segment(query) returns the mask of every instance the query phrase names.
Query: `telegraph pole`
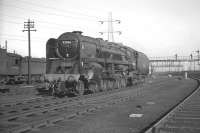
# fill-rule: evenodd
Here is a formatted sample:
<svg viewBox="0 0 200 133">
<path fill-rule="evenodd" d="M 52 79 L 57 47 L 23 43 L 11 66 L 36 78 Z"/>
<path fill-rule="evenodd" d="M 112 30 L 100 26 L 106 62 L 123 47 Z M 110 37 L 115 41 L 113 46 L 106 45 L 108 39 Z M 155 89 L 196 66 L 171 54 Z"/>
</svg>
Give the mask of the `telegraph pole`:
<svg viewBox="0 0 200 133">
<path fill-rule="evenodd" d="M 199 63 L 200 59 L 200 51 L 198 50 L 196 51 L 197 55 L 197 63 L 199 66 L 199 71 L 200 69 L 200 61 Z"/>
<path fill-rule="evenodd" d="M 198 50 L 196 51 L 197 53 L 198 65 L 200 65 L 199 61 L 200 57 L 200 51 Z"/>
<path fill-rule="evenodd" d="M 31 47 L 30 32 L 32 31 L 36 31 L 34 28 L 33 30 L 34 26 L 34 21 L 31 21 L 29 18 L 27 22 L 24 22 L 24 28 L 23 32 L 28 31 L 28 84 L 32 83 L 31 82 L 31 67 L 30 63 L 31 59 Z"/>
<path fill-rule="evenodd" d="M 6 39 L 5 44 L 5 48 L 7 52 L 7 48 L 8 46 L 7 45 L 8 43 Z"/>
<path fill-rule="evenodd" d="M 108 23 L 108 27 L 107 32 L 98 32 L 102 35 L 105 33 L 109 34 L 108 35 L 108 41 L 114 42 L 114 37 L 113 33 L 118 33 L 119 35 L 123 32 L 119 31 L 114 31 L 113 28 L 113 23 L 116 22 L 119 24 L 122 22 L 119 20 L 113 20 L 112 17 L 112 12 L 109 12 L 108 19 L 109 20 L 103 21 L 98 21 L 102 24 L 106 22 Z"/>
</svg>

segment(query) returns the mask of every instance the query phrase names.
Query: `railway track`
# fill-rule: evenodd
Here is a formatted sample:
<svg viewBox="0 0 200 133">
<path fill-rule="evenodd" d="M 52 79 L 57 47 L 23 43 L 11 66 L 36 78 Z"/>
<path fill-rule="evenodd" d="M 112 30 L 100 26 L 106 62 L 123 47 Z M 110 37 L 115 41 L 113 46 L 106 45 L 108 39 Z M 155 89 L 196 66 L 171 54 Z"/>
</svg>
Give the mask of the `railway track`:
<svg viewBox="0 0 200 133">
<path fill-rule="evenodd" d="M 133 99 L 133 98 L 137 97 L 138 93 L 137 94 L 138 89 L 135 89 L 134 95 L 127 93 L 131 88 L 127 88 L 125 89 L 119 89 L 102 92 L 94 94 L 76 97 L 70 98 L 61 98 L 63 99 L 53 97 L 25 100 L 27 101 L 21 101 L 17 103 L 12 103 L 11 105 L 7 104 L 3 104 L 1 108 L 0 121 L 1 119 L 0 128 L 0 132 L 11 133 L 21 133 L 27 131 L 38 129 L 41 127 L 54 125 L 56 122 L 64 120 L 71 119 L 75 117 L 95 111 L 96 111 L 107 106 L 111 106 L 118 103 Z M 161 87 L 167 81 L 163 80 L 151 85 L 154 87 Z"/>
<path fill-rule="evenodd" d="M 39 128 L 43 126 L 48 126 L 54 124 L 59 121 L 68 119 L 72 119 L 74 117 L 87 113 L 94 111 L 96 111 L 101 108 L 103 108 L 107 106 L 111 106 L 114 104 L 128 100 L 135 97 L 136 96 L 130 96 L 132 95 L 127 96 L 127 93 L 121 94 L 121 92 L 119 96 L 119 92 L 114 94 L 107 95 L 96 97 L 92 97 L 83 101 L 79 101 L 57 105 L 53 105 L 50 107 L 43 108 L 45 107 L 43 107 L 36 110 L 29 111 L 19 114 L 8 117 L 1 118 L 1 119 L 4 123 L 1 124 L 1 128 L 0 128 L 2 132 L 15 133 L 21 133 L 25 131 L 32 130 Z"/>
<path fill-rule="evenodd" d="M 12 102 L 0 103 L 0 108 L 4 108 L 6 110 L 9 108 L 18 106 L 20 107 L 28 105 L 30 106 L 38 104 L 46 104 L 47 102 L 47 105 L 49 101 L 53 103 L 54 101 L 58 101 L 59 98 L 51 97 L 33 97 L 28 99 L 22 100 L 17 100 Z M 122 91 L 118 89 L 116 90 L 110 90 L 106 92 L 101 92 L 93 94 L 86 95 L 82 96 L 78 96 L 74 98 L 73 97 L 69 99 L 64 98 L 62 99 L 61 100 L 62 103 L 63 99 L 66 100 L 72 101 L 74 99 L 80 98 L 84 98 L 91 97 L 91 95 L 97 96 L 99 95 L 103 95 L 109 93 L 115 92 L 118 91 Z M 159 82 L 154 85 L 155 87 L 158 86 L 162 85 L 165 80 L 159 80 Z M 127 89 L 129 89 L 128 86 Z"/>
<path fill-rule="evenodd" d="M 199 105 L 200 99 L 200 82 L 198 79 L 199 84 L 198 88 L 193 92 L 190 95 L 177 105 L 163 117 L 158 120 L 158 121 L 145 131 L 145 133 L 200 133 L 200 103 Z"/>
<path fill-rule="evenodd" d="M 103 108 L 107 106 L 111 106 L 115 104 L 129 100 L 135 98 L 137 95 L 137 93 L 134 93 L 134 95 L 129 94 L 128 91 L 133 89 L 127 88 L 122 90 L 118 89 L 84 96 L 69 98 L 62 98 L 64 99 L 55 98 L 33 99 L 35 100 L 26 101 L 14 104 L 8 106 L 4 105 L 3 106 L 0 117 L 1 121 L 0 126 L 0 132 L 17 133 L 21 133 L 25 131 L 34 130 L 39 128 L 43 126 L 50 126 L 54 124 L 58 121 L 70 119 L 83 114 L 88 113 L 95 111 L 97 111 L 101 108 Z M 162 82 L 158 82 L 152 86 L 157 87 L 161 86 L 165 83 L 164 79 Z M 137 89 L 134 91 L 137 92 Z"/>
<path fill-rule="evenodd" d="M 61 99 L 59 98 L 54 97 L 42 98 L 37 98 L 33 100 L 32 99 L 24 101 L 22 101 L 10 104 L 5 104 L 1 105 L 0 111 L 1 111 L 0 115 L 0 119 L 5 118 L 12 118 L 12 116 L 16 116 L 22 114 L 26 114 L 24 113 L 29 112 L 31 109 L 31 113 L 32 112 L 39 109 L 46 108 L 57 105 L 58 106 L 67 103 L 75 102 L 78 101 L 93 97 L 96 97 L 109 94 L 116 92 L 118 92 L 123 91 L 118 89 L 116 90 L 112 90 L 104 92 L 96 93 L 94 94 L 84 95 L 76 97 L 67 98 L 67 97 Z M 131 88 L 127 88 L 124 90 L 129 89 Z"/>
<path fill-rule="evenodd" d="M 71 104 L 71 102 L 75 102 L 79 100 L 79 101 L 83 100 L 87 98 L 96 97 L 113 93 L 123 91 L 119 89 L 116 90 L 112 90 L 104 92 L 97 93 L 88 95 L 75 97 L 71 98 L 61 98 L 63 99 L 53 97 L 41 98 L 32 99 L 18 102 L 10 104 L 9 103 L 5 104 L 2 104 L 0 108 L 0 119 L 12 120 L 13 119 L 17 118 L 22 115 L 21 114 L 25 115 L 26 114 L 28 115 L 35 111 L 38 112 L 37 110 L 40 110 L 40 112 L 43 112 L 39 109 L 45 109 L 43 110 L 49 109 L 47 108 L 57 105 L 55 106 L 60 106 L 67 103 Z M 161 85 L 165 82 L 160 82 L 156 84 L 153 86 L 156 87 L 163 86 Z M 130 89 L 131 88 L 127 88 L 123 90 Z"/>
</svg>

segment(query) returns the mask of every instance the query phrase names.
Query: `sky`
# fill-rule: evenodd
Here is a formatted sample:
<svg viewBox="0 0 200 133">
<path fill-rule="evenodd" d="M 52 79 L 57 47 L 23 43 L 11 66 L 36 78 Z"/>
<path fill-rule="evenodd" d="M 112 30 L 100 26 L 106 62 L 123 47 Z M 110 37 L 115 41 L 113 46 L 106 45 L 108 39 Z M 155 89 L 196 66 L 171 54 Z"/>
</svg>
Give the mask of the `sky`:
<svg viewBox="0 0 200 133">
<path fill-rule="evenodd" d="M 4 47 L 6 39 L 8 43 L 8 51 L 14 51 L 24 56 L 28 56 L 28 49 L 27 32 L 22 32 L 24 23 L 29 19 L 35 22 L 35 26 L 36 32 L 31 32 L 31 53 L 32 57 L 45 57 L 46 53 L 45 48 L 46 43 L 49 38 L 58 38 L 63 33 L 78 30 L 82 31 L 84 35 L 99 38 L 108 39 L 106 34 L 101 35 L 99 32 L 107 32 L 107 23 L 102 24 L 98 21 L 106 21 L 108 18 L 108 13 L 112 12 L 113 20 L 120 20 L 121 24 L 113 23 L 114 31 L 121 31 L 122 35 L 114 34 L 115 42 L 119 42 L 136 50 L 143 52 L 149 57 L 173 56 L 176 54 L 179 56 L 188 56 L 195 53 L 200 47 L 200 0 L 72 0 L 36 0 L 32 1 L 28 0 L 0 0 L 0 45 Z"/>
</svg>

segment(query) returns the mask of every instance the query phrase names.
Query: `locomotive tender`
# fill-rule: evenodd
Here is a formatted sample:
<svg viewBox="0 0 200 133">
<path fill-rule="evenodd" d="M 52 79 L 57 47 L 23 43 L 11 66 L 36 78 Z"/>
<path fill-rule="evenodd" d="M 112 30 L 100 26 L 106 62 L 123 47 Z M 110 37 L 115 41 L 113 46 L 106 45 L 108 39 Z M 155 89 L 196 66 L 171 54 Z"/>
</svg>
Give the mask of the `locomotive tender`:
<svg viewBox="0 0 200 133">
<path fill-rule="evenodd" d="M 28 71 L 28 58 L 23 56 L 19 54 L 8 52 L 9 51 L 5 48 L 2 48 L 0 45 L 0 63 L 1 61 L 0 70 L 0 83 L 9 83 L 14 84 L 14 82 L 22 79 L 23 77 L 23 80 L 27 79 Z M 32 81 L 38 81 L 42 80 L 46 70 L 46 59 L 44 58 L 31 58 L 31 62 L 32 70 L 31 68 Z"/>
<path fill-rule="evenodd" d="M 67 32 L 62 34 L 56 39 L 51 38 L 47 41 L 46 48 L 46 74 L 45 78 L 50 84 L 54 84 L 54 93 L 58 93 L 63 92 L 67 94 L 71 93 L 84 94 L 91 92 L 95 92 L 102 91 L 110 89 L 127 87 L 125 86 L 130 85 L 139 80 L 149 73 L 149 60 L 146 55 L 131 48 L 123 45 L 123 44 L 105 41 L 100 38 L 94 38 L 87 36 L 83 36 L 81 31 L 74 31 L 72 32 Z"/>
</svg>

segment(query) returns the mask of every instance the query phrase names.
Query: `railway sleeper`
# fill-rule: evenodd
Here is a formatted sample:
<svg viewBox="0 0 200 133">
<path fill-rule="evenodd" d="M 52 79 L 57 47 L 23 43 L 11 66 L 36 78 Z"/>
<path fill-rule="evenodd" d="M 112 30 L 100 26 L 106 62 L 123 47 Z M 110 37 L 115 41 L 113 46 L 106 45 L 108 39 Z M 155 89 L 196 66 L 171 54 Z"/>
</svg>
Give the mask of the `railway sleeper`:
<svg viewBox="0 0 200 133">
<path fill-rule="evenodd" d="M 199 114 L 199 111 L 195 110 L 186 110 L 188 111 L 184 110 L 179 111 L 181 110 L 174 112 L 177 113 L 192 114 Z"/>
<path fill-rule="evenodd" d="M 198 117 L 181 117 L 176 116 L 169 118 L 172 119 L 170 118 L 174 119 L 193 119 L 200 120 L 200 118 Z"/>
<path fill-rule="evenodd" d="M 187 108 L 189 107 L 182 109 L 182 111 L 199 111 L 200 113 L 200 107 L 199 109 L 195 108 Z"/>
<path fill-rule="evenodd" d="M 178 113 L 173 115 L 175 116 L 173 117 L 188 117 L 195 118 L 193 117 L 197 118 L 200 118 L 200 114 L 194 114 L 182 113 Z"/>
<path fill-rule="evenodd" d="M 19 111 L 14 110 L 12 110 L 6 113 L 10 114 L 17 113 Z"/>
<path fill-rule="evenodd" d="M 200 109 L 200 106 L 198 102 L 196 102 L 200 100 L 200 99 L 193 99 L 197 101 L 195 102 L 185 103 L 184 106 L 187 107 L 199 107 Z"/>
<path fill-rule="evenodd" d="M 184 118 L 172 118 L 168 120 L 171 122 L 175 122 L 173 121 L 180 122 L 193 122 L 200 123 L 200 118 L 198 119 Z"/>
<path fill-rule="evenodd" d="M 79 115 L 83 115 L 87 113 L 87 110 L 88 108 L 85 109 L 78 111 L 80 112 L 74 113 L 72 113 L 76 110 L 72 111 L 72 110 L 68 112 L 62 112 L 50 114 L 42 115 L 43 116 L 39 115 L 37 117 L 33 117 L 35 118 L 31 120 L 27 119 L 23 119 L 23 121 L 22 119 L 23 123 L 26 123 L 30 125 L 34 125 L 35 128 L 39 124 L 37 123 L 42 123 L 42 126 L 46 121 L 47 125 L 49 124 L 51 125 L 56 123 L 56 121 L 60 121 L 65 119 L 69 119 L 67 118 L 72 116 L 74 117 L 73 115 L 75 114 L 76 116 Z"/>
<path fill-rule="evenodd" d="M 182 105 L 187 106 L 193 106 L 200 107 L 198 103 L 198 102 L 200 99 L 200 98 L 196 99 L 198 98 L 194 99 L 191 99 L 191 101 L 188 101 Z"/>
<path fill-rule="evenodd" d="M 32 130 L 33 131 L 37 131 L 40 129 L 38 128 L 45 127 L 53 124 L 50 124 L 52 123 L 47 120 L 38 120 L 40 121 L 35 121 L 31 123 L 25 124 L 23 124 L 17 127 L 10 130 L 10 133 L 21 133 L 28 132 Z"/>
<path fill-rule="evenodd" d="M 192 108 L 196 109 L 200 109 L 200 106 L 198 105 L 184 105 L 182 109 L 188 109 Z M 198 99 L 198 101 L 199 101 L 199 100 Z"/>
<path fill-rule="evenodd" d="M 200 132 L 200 128 L 194 128 L 180 127 L 182 128 L 178 127 L 179 128 L 175 127 L 172 127 L 168 128 L 164 127 L 160 127 L 156 129 L 155 132 L 151 132 L 154 133 L 199 133 Z"/>
<path fill-rule="evenodd" d="M 38 109 L 34 111 L 29 112 L 31 111 L 26 111 L 21 114 L 18 115 L 18 119 L 19 117 L 22 118 L 27 116 L 27 115 L 35 113 L 36 114 L 43 113 L 47 112 L 46 113 L 49 111 L 55 110 L 55 109 L 59 109 L 69 106 L 67 105 L 56 105 L 55 107 L 51 108 L 51 110 L 48 109 L 50 108 L 46 107 L 41 109 Z M 15 119 L 16 116 L 11 116 L 4 118 L 8 121 L 14 119 Z"/>
<path fill-rule="evenodd" d="M 9 129 L 9 133 L 24 133 L 28 132 L 32 130 L 32 127 L 29 125 L 25 125 L 15 128 L 13 128 Z"/>
<path fill-rule="evenodd" d="M 164 123 L 163 126 L 166 127 L 171 127 L 169 128 L 174 127 L 178 127 L 176 128 L 180 127 L 179 128 L 183 127 L 192 128 L 199 128 L 200 127 L 200 123 L 194 122 L 187 122 L 181 121 L 183 122 L 178 121 L 170 122 L 168 121 Z"/>
<path fill-rule="evenodd" d="M 193 117 L 197 117 L 198 118 L 199 117 L 200 119 L 200 112 L 178 112 L 173 115 L 175 116 L 179 116 L 177 117 L 181 116 L 179 117 L 183 116 L 184 117 L 189 117 L 187 116 L 191 117 L 189 116 Z"/>
</svg>

